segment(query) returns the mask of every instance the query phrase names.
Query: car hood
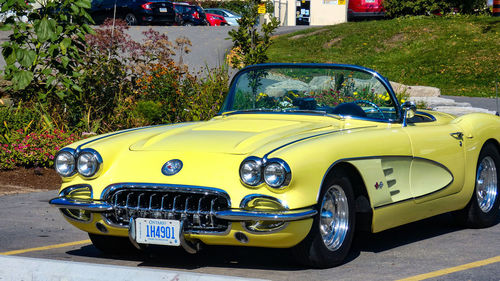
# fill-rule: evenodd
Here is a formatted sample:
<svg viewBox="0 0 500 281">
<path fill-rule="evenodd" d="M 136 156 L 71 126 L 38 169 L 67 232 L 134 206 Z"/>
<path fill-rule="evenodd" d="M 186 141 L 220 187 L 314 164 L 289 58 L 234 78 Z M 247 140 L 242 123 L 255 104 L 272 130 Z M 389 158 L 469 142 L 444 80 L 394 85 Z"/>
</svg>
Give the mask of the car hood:
<svg viewBox="0 0 500 281">
<path fill-rule="evenodd" d="M 301 138 L 327 131 L 333 131 L 341 129 L 341 124 L 331 117 L 312 117 L 299 119 L 288 117 L 267 117 L 259 116 L 255 117 L 243 116 L 227 116 L 215 118 L 206 122 L 202 122 L 158 132 L 136 142 L 129 147 L 131 151 L 166 151 L 205 152 L 239 154 L 247 154 L 267 144 L 276 143 L 276 146 Z"/>
</svg>

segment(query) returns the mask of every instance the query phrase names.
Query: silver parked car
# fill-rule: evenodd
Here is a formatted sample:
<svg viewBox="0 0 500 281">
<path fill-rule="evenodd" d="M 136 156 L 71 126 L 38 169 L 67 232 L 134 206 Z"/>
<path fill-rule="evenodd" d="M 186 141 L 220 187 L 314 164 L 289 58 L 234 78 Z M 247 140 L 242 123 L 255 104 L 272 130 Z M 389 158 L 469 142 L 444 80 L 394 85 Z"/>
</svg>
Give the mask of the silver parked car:
<svg viewBox="0 0 500 281">
<path fill-rule="evenodd" d="M 241 17 L 242 16 L 237 13 L 226 9 L 220 8 L 204 8 L 205 12 L 213 14 L 216 14 L 224 17 L 227 22 L 230 26 L 237 26 L 239 25 L 238 21 Z"/>
</svg>

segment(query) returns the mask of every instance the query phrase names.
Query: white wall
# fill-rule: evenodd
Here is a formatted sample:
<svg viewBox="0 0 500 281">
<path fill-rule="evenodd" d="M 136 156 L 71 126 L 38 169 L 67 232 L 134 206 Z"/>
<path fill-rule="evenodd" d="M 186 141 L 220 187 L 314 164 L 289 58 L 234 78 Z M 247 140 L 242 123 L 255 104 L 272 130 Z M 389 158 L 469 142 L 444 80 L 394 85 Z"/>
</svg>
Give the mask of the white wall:
<svg viewBox="0 0 500 281">
<path fill-rule="evenodd" d="M 323 0 L 311 0 L 310 19 L 310 25 L 330 25 L 347 22 L 347 12 L 348 0 L 338 0 L 337 3 L 344 3 L 343 5 L 335 4 L 325 4 Z M 296 4 L 297 0 L 287 0 L 287 25 L 291 26 L 295 25 L 296 19 Z M 286 1 L 281 0 L 282 3 Z M 282 14 L 284 9 L 282 8 Z"/>
</svg>

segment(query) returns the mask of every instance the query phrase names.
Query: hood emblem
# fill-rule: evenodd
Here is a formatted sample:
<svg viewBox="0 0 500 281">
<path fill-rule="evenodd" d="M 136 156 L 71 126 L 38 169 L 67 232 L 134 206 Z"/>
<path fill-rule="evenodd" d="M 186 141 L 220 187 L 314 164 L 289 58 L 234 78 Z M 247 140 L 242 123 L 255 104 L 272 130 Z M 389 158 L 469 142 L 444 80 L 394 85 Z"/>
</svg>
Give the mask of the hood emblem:
<svg viewBox="0 0 500 281">
<path fill-rule="evenodd" d="M 170 160 L 165 163 L 162 168 L 162 173 L 167 176 L 171 176 L 176 174 L 182 169 L 183 165 L 182 161 L 177 159 L 172 159 L 174 160 Z"/>
</svg>

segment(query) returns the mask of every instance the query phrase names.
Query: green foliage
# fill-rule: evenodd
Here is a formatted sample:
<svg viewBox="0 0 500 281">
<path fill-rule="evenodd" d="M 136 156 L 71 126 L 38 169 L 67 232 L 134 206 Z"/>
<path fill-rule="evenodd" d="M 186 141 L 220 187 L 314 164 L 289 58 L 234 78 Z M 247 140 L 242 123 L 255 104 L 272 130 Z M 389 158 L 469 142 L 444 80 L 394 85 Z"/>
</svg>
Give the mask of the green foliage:
<svg viewBox="0 0 500 281">
<path fill-rule="evenodd" d="M 213 69 L 206 68 L 204 75 L 200 78 L 191 75 L 172 62 L 168 65 L 152 65 L 150 70 L 136 81 L 139 88 L 138 95 L 134 98 L 138 101 L 132 103 L 131 107 L 133 108 L 132 115 L 142 120 L 142 123 L 136 125 L 146 125 L 187 121 L 191 121 L 206 120 L 213 117 L 217 113 L 221 106 L 228 89 L 229 74 L 225 66 Z"/>
<path fill-rule="evenodd" d="M 487 16 L 455 16 L 433 17 L 421 16 L 423 17 L 409 17 L 378 21 L 351 22 L 318 29 L 310 29 L 277 37 L 268 52 L 271 62 L 281 62 L 345 63 L 365 66 L 376 70 L 391 80 L 408 85 L 424 85 L 440 88 L 443 95 L 457 95 L 491 97 L 495 92 L 495 80 L 500 81 L 500 57 L 498 53 L 500 46 L 500 19 Z"/>
<path fill-rule="evenodd" d="M 11 131 L 11 138 L 9 143 L 0 142 L 0 169 L 12 169 L 19 166 L 30 167 L 52 167 L 53 165 L 54 156 L 58 150 L 65 146 L 78 140 L 80 138 L 74 134 L 55 129 L 45 130 L 37 132 L 26 133 L 22 128 L 17 130 Z"/>
<path fill-rule="evenodd" d="M 433 13 L 438 13 L 443 14 L 458 11 L 459 13 L 470 14 L 481 12 L 486 9 L 486 0 L 418 0 L 412 1 L 390 0 L 384 0 L 383 4 L 388 15 L 392 17 L 396 17 L 410 15 L 429 15 Z"/>
<path fill-rule="evenodd" d="M 19 130 L 28 131 L 31 129 L 36 129 L 38 122 L 34 121 L 37 120 L 39 115 L 36 111 L 28 108 L 23 107 L 19 107 L 15 108 L 4 106 L 0 106 L 0 143 L 8 143 L 12 138 L 11 133 Z"/>
<path fill-rule="evenodd" d="M 263 63 L 267 61 L 268 57 L 266 53 L 271 44 L 271 35 L 280 23 L 276 17 L 271 17 L 271 21 L 260 26 L 260 31 L 257 25 L 259 16 L 258 11 L 258 5 L 261 0 L 250 0 L 247 7 L 242 13 L 242 17 L 239 21 L 239 25 L 238 29 L 232 30 L 228 33 L 233 42 L 233 46 L 228 58 L 230 65 L 237 68 L 242 68 L 248 65 Z"/>
<path fill-rule="evenodd" d="M 204 8 L 222 8 L 230 10 L 239 14 L 243 14 L 246 9 L 246 8 L 248 1 L 243 0 L 239 0 L 221 1 L 209 0 L 211 1 L 204 1 L 200 2 L 201 6 Z"/>
<path fill-rule="evenodd" d="M 40 9 L 34 12 L 33 7 L 34 1 L 25 2 L 24 0 L 0 0 L 2 11 L 10 10 L 15 11 L 17 16 L 8 18 L 4 27 L 10 28 L 13 32 L 2 46 L 3 48 L 2 54 L 7 64 L 4 70 L 6 80 L 13 82 L 8 91 L 11 97 L 16 102 L 22 100 L 27 102 L 48 104 L 52 107 L 62 104 L 69 92 L 82 92 L 77 81 L 80 73 L 76 71 L 77 66 L 81 61 L 81 55 L 85 48 L 85 35 L 93 30 L 85 23 L 93 22 L 86 10 L 90 8 L 90 0 L 74 0 L 46 1 Z M 18 19 L 22 17 L 27 17 L 29 24 Z"/>
<path fill-rule="evenodd" d="M 229 88 L 229 75 L 227 66 L 223 65 L 213 69 L 205 68 L 205 74 L 202 78 L 198 79 L 196 83 L 193 83 L 193 90 L 189 96 L 187 104 L 187 109 L 185 120 L 191 120 L 195 121 L 202 120 L 207 120 L 213 117 L 221 108 Z"/>
</svg>

